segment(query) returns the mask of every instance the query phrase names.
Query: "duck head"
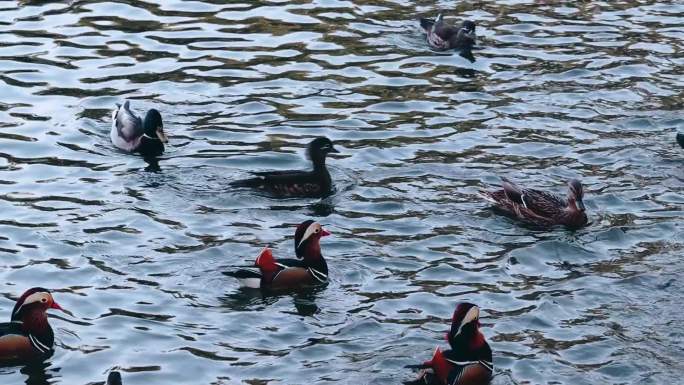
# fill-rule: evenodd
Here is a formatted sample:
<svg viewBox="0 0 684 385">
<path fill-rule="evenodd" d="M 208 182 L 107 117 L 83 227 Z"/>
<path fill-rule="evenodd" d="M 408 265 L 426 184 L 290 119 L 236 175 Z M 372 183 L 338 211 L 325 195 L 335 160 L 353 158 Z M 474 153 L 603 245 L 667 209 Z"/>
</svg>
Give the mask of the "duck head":
<svg viewBox="0 0 684 385">
<path fill-rule="evenodd" d="M 464 302 L 457 305 L 452 318 L 452 323 L 450 331 L 446 335 L 446 340 L 454 350 L 463 349 L 467 347 L 474 349 L 478 348 L 485 342 L 484 337 L 479 331 L 480 324 L 479 317 L 480 312 L 479 307 L 471 303 Z"/>
<path fill-rule="evenodd" d="M 569 192 L 567 197 L 568 201 L 568 205 L 571 211 L 578 211 L 582 213 L 585 211 L 585 206 L 583 202 L 583 187 L 580 181 L 576 179 L 572 179 L 568 181 Z"/>
<path fill-rule="evenodd" d="M 307 157 L 313 161 L 315 165 L 324 163 L 326 156 L 330 153 L 339 153 L 339 151 L 333 146 L 333 142 L 329 139 L 325 137 L 318 137 L 309 143 L 307 150 Z"/>
<path fill-rule="evenodd" d="M 147 113 L 144 119 L 143 124 L 144 132 L 146 136 L 152 139 L 158 139 L 163 143 L 167 143 L 168 139 L 164 132 L 162 119 L 161 115 L 158 110 L 154 109 L 150 109 Z"/>
<path fill-rule="evenodd" d="M 319 223 L 312 220 L 308 220 L 301 223 L 297 228 L 294 240 L 296 256 L 301 259 L 314 258 L 321 258 L 320 242 L 320 238 L 324 236 L 330 235 L 330 233 L 324 229 Z"/>
<path fill-rule="evenodd" d="M 53 298 L 50 292 L 46 289 L 38 287 L 34 287 L 26 291 L 17 301 L 11 315 L 11 321 L 21 321 L 27 324 L 47 322 L 47 316 L 46 311 L 49 309 L 55 309 L 64 311 L 60 306 Z"/>
<path fill-rule="evenodd" d="M 462 23 L 457 35 L 457 40 L 462 44 L 474 45 L 476 40 L 476 36 L 475 32 L 476 28 L 476 24 L 470 20 L 464 20 Z"/>
</svg>

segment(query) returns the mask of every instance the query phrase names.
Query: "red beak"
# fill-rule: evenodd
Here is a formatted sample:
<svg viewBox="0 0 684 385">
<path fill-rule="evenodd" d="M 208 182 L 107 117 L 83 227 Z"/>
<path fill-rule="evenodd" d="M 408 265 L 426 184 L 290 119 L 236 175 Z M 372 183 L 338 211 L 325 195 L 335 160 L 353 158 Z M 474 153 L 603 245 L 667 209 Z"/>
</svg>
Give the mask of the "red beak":
<svg viewBox="0 0 684 385">
<path fill-rule="evenodd" d="M 326 230 L 322 228 L 321 229 L 321 237 L 331 235 L 331 233 Z"/>
<path fill-rule="evenodd" d="M 58 303 L 53 301 L 50 307 L 50 308 L 64 311 L 64 310 Z"/>
</svg>

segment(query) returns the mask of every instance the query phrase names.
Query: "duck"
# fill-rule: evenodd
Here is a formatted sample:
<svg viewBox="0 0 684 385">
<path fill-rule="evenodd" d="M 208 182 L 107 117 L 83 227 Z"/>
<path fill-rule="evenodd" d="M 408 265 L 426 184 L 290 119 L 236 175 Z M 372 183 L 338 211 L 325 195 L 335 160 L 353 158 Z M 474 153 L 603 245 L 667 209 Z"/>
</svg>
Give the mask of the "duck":
<svg viewBox="0 0 684 385">
<path fill-rule="evenodd" d="M 678 132 L 676 136 L 676 139 L 680 147 L 684 148 L 684 132 Z"/>
<path fill-rule="evenodd" d="M 578 229 L 587 225 L 588 221 L 583 200 L 583 185 L 578 179 L 570 179 L 567 183 L 569 190 L 566 198 L 550 193 L 534 189 L 522 188 L 506 178 L 502 178 L 502 189 L 494 191 L 480 191 L 483 198 L 493 204 L 494 208 L 500 210 L 505 214 L 516 218 L 528 224 L 543 228 L 549 228 L 560 224 L 570 229 Z"/>
<path fill-rule="evenodd" d="M 325 137 L 317 137 L 310 142 L 307 147 L 307 156 L 312 162 L 314 168 L 310 171 L 272 171 L 251 173 L 257 177 L 231 182 L 229 186 L 240 188 L 251 188 L 263 191 L 275 197 L 285 198 L 294 197 L 324 197 L 332 194 L 333 186 L 331 177 L 326 167 L 326 156 L 331 153 L 339 153 L 331 140 Z"/>
<path fill-rule="evenodd" d="M 116 371 L 111 371 L 109 374 L 105 385 L 122 385 L 122 378 L 120 372 Z"/>
<path fill-rule="evenodd" d="M 125 101 L 122 105 L 117 104 L 115 109 L 112 113 L 112 125 L 110 133 L 111 140 L 115 147 L 127 152 L 135 153 L 139 153 L 146 158 L 154 158 L 160 156 L 165 150 L 164 144 L 168 143 L 168 139 L 164 131 L 162 119 L 160 112 L 154 108 L 149 110 L 146 114 L 143 121 L 130 110 L 130 101 Z"/>
<path fill-rule="evenodd" d="M 25 291 L 17 301 L 11 314 L 10 323 L 0 323 L 0 362 L 29 362 L 38 361 L 50 357 L 54 352 L 54 333 L 48 322 L 47 309 L 55 309 L 64 311 L 58 303 L 54 300 L 49 290 L 39 287 L 35 287 Z"/>
<path fill-rule="evenodd" d="M 294 289 L 325 284 L 328 280 L 328 268 L 325 260 L 321 253 L 320 239 L 331 234 L 323 228 L 321 224 L 312 220 L 306 220 L 297 226 L 294 239 L 294 244 L 296 259 L 284 259 L 276 260 L 270 248 L 266 247 L 259 253 L 254 263 L 255 269 L 240 269 L 236 271 L 224 272 L 225 275 L 237 278 L 241 287 L 256 289 Z"/>
<path fill-rule="evenodd" d="M 464 20 L 459 27 L 453 26 L 446 23 L 440 13 L 435 19 L 423 18 L 420 19 L 420 24 L 426 33 L 426 39 L 430 48 L 437 51 L 444 51 L 452 49 L 461 50 L 469 50 L 475 45 L 476 39 L 475 29 L 477 24 L 470 20 Z"/>
<path fill-rule="evenodd" d="M 404 383 L 408 385 L 428 384 L 433 385 L 484 385 L 490 383 L 493 372 L 492 352 L 484 336 L 479 330 L 480 326 L 479 319 L 480 310 L 477 305 L 463 301 L 457 305 L 452 317 L 451 329 L 446 333 L 446 339 L 450 346 L 450 349 L 443 351 L 438 347 L 434 351 L 432 359 L 420 365 L 412 365 L 408 367 L 422 369 L 416 380 Z"/>
</svg>

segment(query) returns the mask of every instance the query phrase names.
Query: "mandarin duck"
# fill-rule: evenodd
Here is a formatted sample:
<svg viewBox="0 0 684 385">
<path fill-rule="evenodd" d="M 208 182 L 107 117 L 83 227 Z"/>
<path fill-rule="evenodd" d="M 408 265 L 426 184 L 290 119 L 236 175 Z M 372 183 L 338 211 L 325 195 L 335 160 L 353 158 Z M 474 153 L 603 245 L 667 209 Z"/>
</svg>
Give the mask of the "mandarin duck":
<svg viewBox="0 0 684 385">
<path fill-rule="evenodd" d="M 479 329 L 479 307 L 470 303 L 459 303 L 453 315 L 451 329 L 447 332 L 446 337 L 451 349 L 443 351 L 437 347 L 431 360 L 424 362 L 423 364 L 409 367 L 423 369 L 416 380 L 404 384 L 409 385 L 484 385 L 489 383 L 492 377 L 493 370 L 492 351 Z"/>
<path fill-rule="evenodd" d="M 320 238 L 331 234 L 318 223 L 312 220 L 308 220 L 301 223 L 296 229 L 294 241 L 296 259 L 284 259 L 276 260 L 268 247 L 264 248 L 257 257 L 254 264 L 257 269 L 242 269 L 230 272 L 225 272 L 223 274 L 236 278 L 242 287 L 268 289 L 293 289 L 327 283 L 328 269 L 327 264 L 321 253 Z"/>
<path fill-rule="evenodd" d="M 50 357 L 54 352 L 54 332 L 49 324 L 46 310 L 51 309 L 63 310 L 54 300 L 51 294 L 47 289 L 36 287 L 28 290 L 17 300 L 11 315 L 11 321 L 7 323 L 0 323 L 0 361 L 7 362 L 22 361 L 20 362 L 37 361 Z"/>
</svg>

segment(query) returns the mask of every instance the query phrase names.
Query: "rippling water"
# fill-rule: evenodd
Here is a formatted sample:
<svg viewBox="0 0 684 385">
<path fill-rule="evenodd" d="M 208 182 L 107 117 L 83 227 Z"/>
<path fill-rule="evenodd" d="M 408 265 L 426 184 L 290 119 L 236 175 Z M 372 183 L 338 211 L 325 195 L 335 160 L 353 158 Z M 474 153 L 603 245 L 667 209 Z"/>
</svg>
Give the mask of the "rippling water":
<svg viewBox="0 0 684 385">
<path fill-rule="evenodd" d="M 392 384 L 414 377 L 402 366 L 425 360 L 442 340 L 455 304 L 466 299 L 483 307 L 483 331 L 493 347 L 497 384 L 675 384 L 683 371 L 684 316 L 681 311 L 684 235 L 684 155 L 674 142 L 674 132 L 681 127 L 684 4 L 649 1 L 575 2 L 574 7 L 549 1 L 424 2 L 420 1 L 223 1 L 25 1 L 0 2 L 0 242 L 1 318 L 8 318 L 15 298 L 28 287 L 42 285 L 56 290 L 55 298 L 75 314 L 50 316 L 57 335 L 57 353 L 40 368 L 0 367 L 1 384 L 88 384 L 103 380 L 111 367 L 121 367 L 125 384 Z M 333 282 L 320 290 L 266 298 L 242 291 L 221 271 L 252 258 L 263 245 L 273 245 L 278 255 L 289 256 L 294 225 L 307 218 L 319 219 L 334 235 L 322 240 Z M 478 189 L 498 184 L 500 175 L 564 194 L 566 178 L 582 177 L 592 225 L 578 232 L 530 230 L 493 214 L 477 196 Z M 228 188 L 228 183 L 252 170 L 308 167 L 301 151 L 312 136 L 335 139 L 342 153 L 329 161 L 338 192 L 327 200 L 276 200 Z M 110 109 L 125 98 L 139 111 L 154 107 L 162 112 L 171 141 L 158 173 L 146 172 L 142 159 L 115 151 L 109 141 Z M 479 45 L 473 63 L 457 55 L 427 51 L 415 18 L 436 13 L 441 7 L 451 19 L 468 17 L 478 22 Z"/>
</svg>

